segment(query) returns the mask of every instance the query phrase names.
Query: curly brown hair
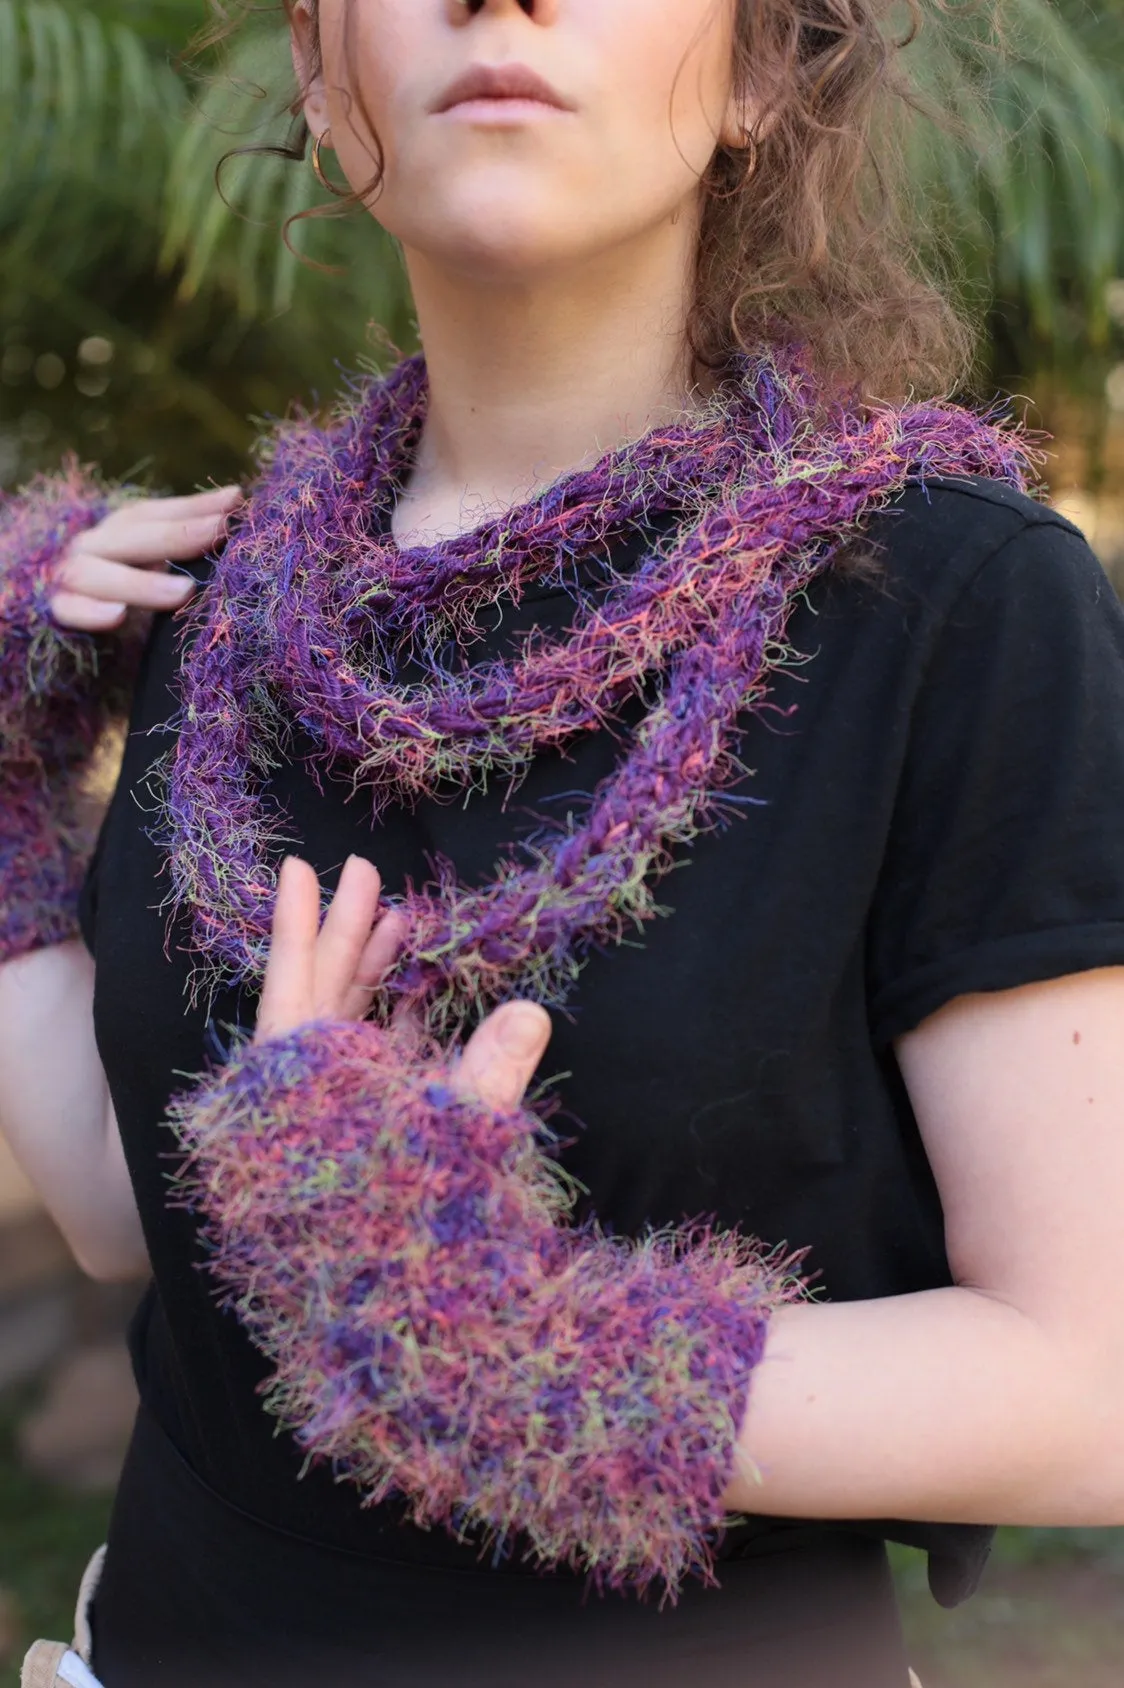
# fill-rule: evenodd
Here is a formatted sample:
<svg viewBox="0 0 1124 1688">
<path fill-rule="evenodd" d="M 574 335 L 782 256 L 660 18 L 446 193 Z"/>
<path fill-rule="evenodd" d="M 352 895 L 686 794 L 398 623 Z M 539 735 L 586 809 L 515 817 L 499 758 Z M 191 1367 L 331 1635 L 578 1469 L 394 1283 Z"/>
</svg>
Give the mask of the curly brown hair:
<svg viewBox="0 0 1124 1688">
<path fill-rule="evenodd" d="M 924 21 L 922 0 L 737 0 L 735 77 L 761 113 L 750 157 L 721 148 L 713 161 L 701 237 L 691 339 L 706 363 L 777 332 L 806 342 L 823 369 L 866 392 L 893 399 L 909 391 L 948 392 L 966 378 L 974 337 L 952 300 L 948 270 L 939 283 L 919 255 L 923 245 L 907 187 L 902 140 L 904 125 L 920 104 L 901 61 Z M 927 0 L 933 11 L 943 10 L 944 0 Z M 904 12 L 904 23 L 895 36 L 891 28 Z"/>
<path fill-rule="evenodd" d="M 967 377 L 975 338 L 956 303 L 949 270 L 933 274 L 931 242 L 921 234 L 906 186 L 902 145 L 903 123 L 920 104 L 901 59 L 926 20 L 924 12 L 944 12 L 947 0 L 735 0 L 735 82 L 756 114 L 754 132 L 744 149 L 719 145 L 706 176 L 695 293 L 688 323 L 689 343 L 701 368 L 721 370 L 735 352 L 780 339 L 801 342 L 827 379 L 880 398 L 951 392 Z M 212 24 L 192 45 L 197 52 L 227 41 L 249 15 L 272 9 L 256 0 L 211 0 Z M 310 137 L 301 115 L 302 91 L 296 87 L 284 103 L 295 122 L 285 155 L 303 159 Z M 330 214 L 369 202 L 378 185 L 378 167 L 371 182 L 299 217 Z M 975 7 L 992 12 L 991 0 L 971 0 Z M 279 0 L 279 9 L 289 16 L 293 0 Z"/>
</svg>

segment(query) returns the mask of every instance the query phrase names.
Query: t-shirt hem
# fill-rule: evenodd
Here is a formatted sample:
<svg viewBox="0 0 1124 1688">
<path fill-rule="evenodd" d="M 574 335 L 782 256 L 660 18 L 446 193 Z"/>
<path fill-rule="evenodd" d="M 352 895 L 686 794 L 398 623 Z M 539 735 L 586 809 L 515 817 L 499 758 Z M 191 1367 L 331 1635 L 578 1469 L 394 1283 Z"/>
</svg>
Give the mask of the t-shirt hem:
<svg viewBox="0 0 1124 1688">
<path fill-rule="evenodd" d="M 919 968 L 880 990 L 872 1000 L 869 1017 L 872 1041 L 879 1048 L 918 1026 L 924 1019 L 960 995 L 999 991 L 1124 963 L 1124 920 L 1015 935 L 961 951 Z"/>
</svg>

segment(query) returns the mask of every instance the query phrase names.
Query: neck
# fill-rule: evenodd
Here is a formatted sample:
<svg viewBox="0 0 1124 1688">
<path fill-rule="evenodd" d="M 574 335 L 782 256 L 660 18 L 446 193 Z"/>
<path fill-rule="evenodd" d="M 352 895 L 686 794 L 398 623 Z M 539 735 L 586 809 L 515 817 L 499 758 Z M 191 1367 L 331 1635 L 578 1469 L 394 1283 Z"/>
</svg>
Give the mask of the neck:
<svg viewBox="0 0 1124 1688">
<path fill-rule="evenodd" d="M 429 379 L 429 411 L 413 472 L 395 514 L 394 535 L 403 544 L 464 532 L 558 478 L 683 413 L 695 396 L 684 331 L 693 283 L 694 228 L 686 215 L 631 246 L 564 273 L 509 280 L 453 273 L 412 252 L 406 255 Z"/>
</svg>

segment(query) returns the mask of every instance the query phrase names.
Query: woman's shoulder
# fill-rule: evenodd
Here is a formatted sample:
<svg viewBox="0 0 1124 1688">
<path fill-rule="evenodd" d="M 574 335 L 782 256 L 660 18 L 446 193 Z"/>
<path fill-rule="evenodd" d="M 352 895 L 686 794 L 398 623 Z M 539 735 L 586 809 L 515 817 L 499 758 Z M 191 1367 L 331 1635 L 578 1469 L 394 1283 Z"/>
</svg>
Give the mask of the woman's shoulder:
<svg viewBox="0 0 1124 1688">
<path fill-rule="evenodd" d="M 994 563 L 1016 574 L 1026 558 L 1051 559 L 1072 568 L 1077 560 L 1101 568 L 1080 529 L 1046 502 L 1004 481 L 980 477 L 932 478 L 912 482 L 872 521 L 869 533 L 887 582 L 942 587 L 952 596 L 969 586 L 978 572 Z"/>
<path fill-rule="evenodd" d="M 1075 710 L 1095 696 L 1106 732 L 1124 741 L 1124 609 L 1104 569 L 1078 527 L 1048 505 L 1009 486 L 982 479 L 932 480 L 908 487 L 869 522 L 849 557 L 827 571 L 789 625 L 793 648 L 805 661 L 795 668 L 804 697 L 812 687 L 829 713 L 838 697 L 849 696 L 856 729 L 927 761 L 979 739 L 986 720 L 997 732 L 999 715 L 1043 745 L 1050 714 Z"/>
<path fill-rule="evenodd" d="M 1016 629 L 1060 632 L 1062 625 L 1090 618 L 1124 630 L 1124 612 L 1104 569 L 1081 530 L 1050 505 L 1006 483 L 980 477 L 913 481 L 869 522 L 851 567 L 835 572 L 826 592 L 835 609 L 858 616 L 872 638 L 907 639 L 915 648 L 987 625 L 997 639 Z"/>
<path fill-rule="evenodd" d="M 1124 948 L 1124 611 L 1108 578 L 1080 530 L 1052 508 L 1006 487 L 975 481 L 908 488 L 877 528 L 885 537 L 880 574 L 860 587 L 847 622 L 861 665 L 878 681 L 868 719 L 893 759 L 893 805 L 870 928 L 871 1024 L 880 1043 L 899 1036 L 957 995 L 1003 989 L 1121 961 Z"/>
</svg>

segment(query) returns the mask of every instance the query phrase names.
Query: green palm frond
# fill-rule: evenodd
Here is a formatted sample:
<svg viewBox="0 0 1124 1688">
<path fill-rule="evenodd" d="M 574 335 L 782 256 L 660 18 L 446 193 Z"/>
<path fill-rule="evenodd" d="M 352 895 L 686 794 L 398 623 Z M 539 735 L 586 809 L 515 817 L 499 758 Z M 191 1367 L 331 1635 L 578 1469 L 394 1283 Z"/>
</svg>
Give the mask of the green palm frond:
<svg viewBox="0 0 1124 1688">
<path fill-rule="evenodd" d="M 1105 332 L 1105 284 L 1124 262 L 1124 8 L 1114 0 L 1094 14 L 1081 0 L 1005 0 L 1003 51 L 981 30 L 972 0 L 950 6 L 944 28 L 924 34 L 911 50 L 914 77 L 932 105 L 952 118 L 952 133 L 922 122 L 913 133 L 910 157 L 913 187 L 927 213 L 933 235 L 956 248 L 975 279 L 1009 301 L 1023 302 L 1035 332 L 1046 340 L 1060 333 L 1063 308 L 1079 309 L 1088 338 L 1096 340 Z"/>
<path fill-rule="evenodd" d="M 83 9 L 103 21 L 115 22 L 127 17 L 130 28 L 149 49 L 169 55 L 178 54 L 207 19 L 207 0 L 84 0 Z"/>
<path fill-rule="evenodd" d="M 268 256 L 264 250 L 267 228 L 313 204 L 314 178 L 298 170 L 292 161 L 265 150 L 285 143 L 292 122 L 267 94 L 288 80 L 287 41 L 281 31 L 260 29 L 244 37 L 187 115 L 172 157 L 167 183 L 162 263 L 183 262 L 182 293 L 190 297 L 207 285 L 226 286 L 246 318 L 291 304 L 297 259 L 280 241 Z"/>
<path fill-rule="evenodd" d="M 140 266 L 149 261 L 159 228 L 163 188 L 172 141 L 182 121 L 186 98 L 183 84 L 162 53 L 155 53 L 125 22 L 61 0 L 0 0 L 0 156 L 5 160 L 0 181 L 0 227 L 5 251 L 36 254 L 75 275 L 89 272 L 111 252 L 116 260 Z"/>
<path fill-rule="evenodd" d="M 360 338 L 369 317 L 393 325 L 401 316 L 405 299 L 402 275 L 388 240 L 365 213 L 353 211 L 349 217 L 290 220 L 326 201 L 308 164 L 269 149 L 287 144 L 295 124 L 277 96 L 292 81 L 287 29 L 258 28 L 243 36 L 190 110 L 178 140 L 168 177 L 162 265 L 182 265 L 181 297 L 217 288 L 233 299 L 243 320 L 275 316 L 306 304 L 321 308 L 330 295 L 332 320 L 345 338 Z M 342 273 L 326 274 L 301 261 L 300 253 Z"/>
</svg>

